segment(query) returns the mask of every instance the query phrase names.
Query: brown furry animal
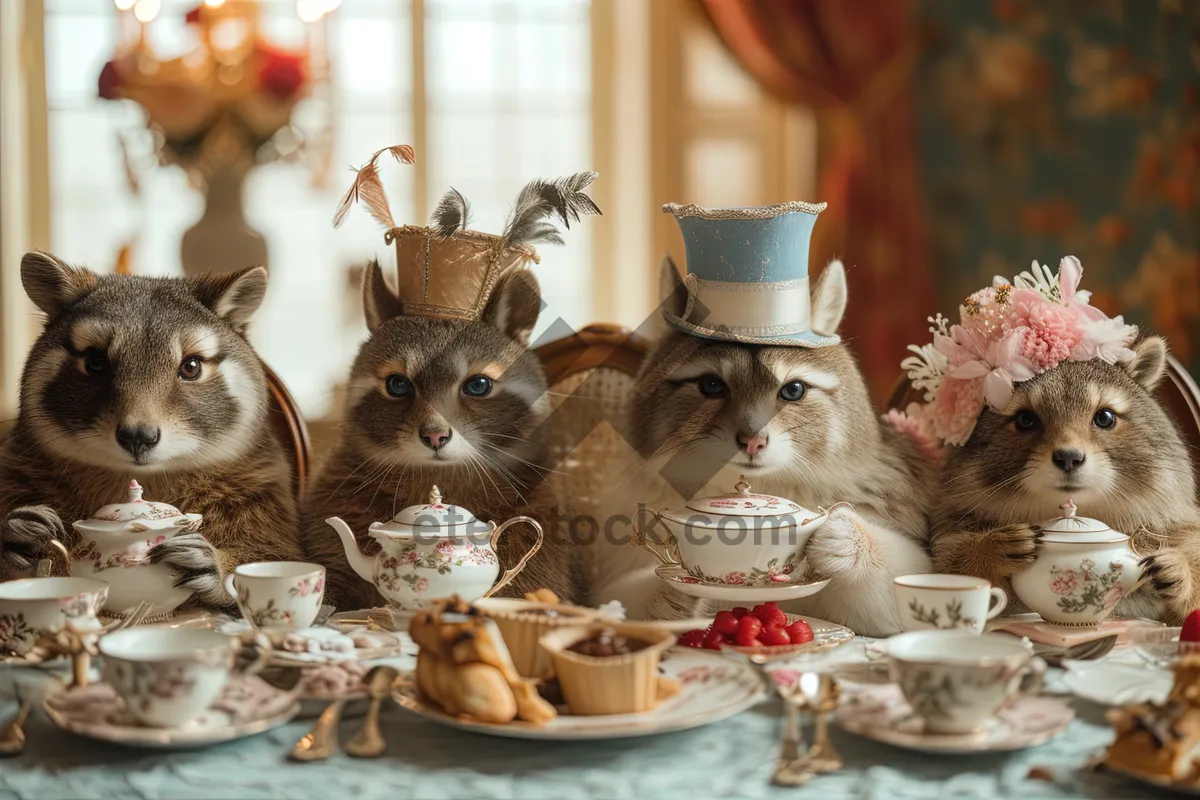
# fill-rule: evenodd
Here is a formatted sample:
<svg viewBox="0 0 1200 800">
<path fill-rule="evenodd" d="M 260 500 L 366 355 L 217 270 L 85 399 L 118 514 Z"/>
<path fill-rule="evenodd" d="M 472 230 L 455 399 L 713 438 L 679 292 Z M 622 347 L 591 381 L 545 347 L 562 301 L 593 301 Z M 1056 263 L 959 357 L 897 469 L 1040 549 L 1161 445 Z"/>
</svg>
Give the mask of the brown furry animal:
<svg viewBox="0 0 1200 800">
<path fill-rule="evenodd" d="M 933 516 L 932 549 L 937 570 L 974 575 L 1008 588 L 1009 579 L 1036 559 L 1040 531 L 1035 522 L 1060 516 L 1059 505 L 1072 498 L 1083 516 L 1097 518 L 1131 535 L 1135 551 L 1145 555 L 1142 573 L 1150 579 L 1118 606 L 1118 614 L 1161 618 L 1176 623 L 1200 605 L 1200 513 L 1191 463 L 1185 444 L 1152 392 L 1164 376 L 1167 349 L 1163 338 L 1151 337 L 1137 342 L 1133 361 L 1113 365 L 1099 360 L 1066 362 L 1017 386 L 1010 402 L 1001 414 L 985 408 L 967 444 L 950 448 L 943 470 L 942 503 Z"/>
<path fill-rule="evenodd" d="M 647 357 L 636 380 L 627 440 L 641 451 L 645 462 L 633 476 L 613 476 L 622 489 L 609 502 L 612 517 L 632 514 L 640 503 L 649 509 L 680 508 L 691 498 L 730 493 L 742 474 L 756 492 L 779 495 L 812 509 L 847 500 L 856 511 L 839 511 L 814 532 L 806 549 L 809 568 L 833 580 L 822 592 L 789 605 L 788 610 L 838 622 L 864 634 L 883 635 L 900 630 L 891 584 L 894 576 L 929 571 L 926 545 L 933 468 L 909 440 L 881 421 L 871 405 L 864 380 L 846 344 L 815 348 L 761 346 L 709 340 L 670 330 Z M 677 617 L 703 614 L 699 603 L 659 584 L 648 565 L 658 563 L 624 544 L 623 535 L 600 539 L 590 551 L 595 601 L 621 600 L 632 617 Z M 836 260 L 825 269 L 812 293 L 812 327 L 817 333 L 834 334 L 845 311 L 846 291 L 844 267 Z M 663 264 L 663 289 L 668 301 L 682 304 L 685 293 L 676 269 L 669 259 Z"/>
<path fill-rule="evenodd" d="M 340 515 L 370 553 L 378 547 L 365 536 L 371 522 L 388 520 L 406 506 L 425 503 L 435 483 L 446 502 L 466 508 L 482 520 L 499 523 L 521 514 L 548 521 L 550 487 L 543 485 L 546 436 L 542 424 L 548 412 L 545 372 L 527 344 L 541 307 L 537 281 L 528 270 L 513 270 L 500 280 L 479 320 L 469 321 L 403 315 L 376 262 L 364 276 L 364 305 L 371 334 L 352 365 L 341 438 L 320 473 L 303 510 L 303 544 L 310 558 L 328 568 L 327 598 L 340 608 L 365 608 L 384 602 L 376 589 L 353 572 L 346 559 L 340 538 L 324 519 Z M 544 586 L 571 603 L 583 599 L 583 580 L 577 551 L 543 521 L 546 539 L 541 550 L 502 593 L 518 597 Z M 534 534 L 525 526 L 514 526 L 500 539 L 500 568 L 510 569 L 531 546 Z"/>
<path fill-rule="evenodd" d="M 268 392 L 261 364 L 244 336 L 248 322 L 265 294 L 268 273 L 261 267 L 196 279 L 100 276 L 41 253 L 28 253 L 21 262 L 22 281 L 31 299 L 47 316 L 45 328 L 28 357 L 22 379 L 19 419 L 0 447 L 0 570 L 5 578 L 24 576 L 47 550 L 46 540 L 56 536 L 69 547 L 77 540 L 67 522 L 87 518 L 107 503 L 126 502 L 129 478 L 138 478 L 148 498 L 204 515 L 202 532 L 178 536 L 150 550 L 151 558 L 176 568 L 179 586 L 191 589 L 202 603 L 224 608 L 232 606 L 220 576 L 237 564 L 262 560 L 299 558 L 296 511 L 286 456 L 267 426 Z"/>
</svg>

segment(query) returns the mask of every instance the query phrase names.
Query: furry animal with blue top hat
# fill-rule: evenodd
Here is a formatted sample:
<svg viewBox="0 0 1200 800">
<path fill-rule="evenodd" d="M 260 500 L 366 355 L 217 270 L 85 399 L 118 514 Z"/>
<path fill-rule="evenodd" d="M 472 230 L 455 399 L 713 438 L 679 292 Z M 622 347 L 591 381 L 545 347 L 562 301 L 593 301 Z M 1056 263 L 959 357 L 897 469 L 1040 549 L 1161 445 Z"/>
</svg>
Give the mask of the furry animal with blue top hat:
<svg viewBox="0 0 1200 800">
<path fill-rule="evenodd" d="M 745 343 L 817 348 L 841 343 L 835 331 L 818 331 L 813 329 L 808 269 L 810 240 L 817 216 L 827 205 L 795 201 L 766 207 L 714 209 L 668 203 L 662 210 L 675 216 L 685 240 L 687 274 L 683 279 L 682 308 L 664 307 L 664 317 L 671 326 L 700 337 Z"/>
</svg>

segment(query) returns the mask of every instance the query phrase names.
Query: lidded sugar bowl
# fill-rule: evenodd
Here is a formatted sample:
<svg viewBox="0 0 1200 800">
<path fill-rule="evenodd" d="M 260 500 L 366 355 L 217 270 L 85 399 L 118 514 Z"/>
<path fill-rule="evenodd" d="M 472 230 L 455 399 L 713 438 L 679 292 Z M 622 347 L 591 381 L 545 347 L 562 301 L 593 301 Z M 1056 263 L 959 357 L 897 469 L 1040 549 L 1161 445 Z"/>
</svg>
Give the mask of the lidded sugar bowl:
<svg viewBox="0 0 1200 800">
<path fill-rule="evenodd" d="M 340 517 L 326 519 L 341 537 L 349 564 L 363 580 L 373 584 L 388 602 L 402 611 L 414 611 L 425 607 L 429 601 L 456 595 L 468 602 L 494 594 L 508 584 L 540 549 L 544 538 L 541 526 L 530 517 L 516 516 L 498 526 L 493 522 L 483 522 L 467 509 L 444 502 L 437 486 L 433 486 L 427 503 L 406 507 L 387 522 L 373 522 L 366 534 L 380 544 L 382 550 L 372 558 L 363 554 L 350 527 Z M 536 532 L 536 540 L 520 561 L 497 581 L 500 570 L 497 549 L 501 535 L 510 527 L 521 522 L 528 524 Z"/>
<path fill-rule="evenodd" d="M 1061 508 L 1064 515 L 1041 524 L 1042 535 L 1036 560 L 1032 565 L 1011 578 L 1012 589 L 1020 601 L 1052 624 L 1076 626 L 1098 624 L 1110 615 L 1120 600 L 1141 582 L 1140 558 L 1130 547 L 1130 537 L 1095 519 L 1080 516 L 1074 503 L 1069 500 Z"/>
<path fill-rule="evenodd" d="M 167 616 L 190 598 L 191 591 L 175 587 L 176 574 L 168 565 L 152 563 L 148 554 L 151 549 L 181 533 L 197 530 L 202 522 L 202 515 L 182 512 L 170 504 L 143 500 L 143 489 L 136 480 L 130 480 L 127 502 L 106 505 L 88 519 L 74 522 L 72 526 L 81 538 L 71 552 L 70 572 L 75 576 L 94 577 L 107 582 L 110 588 L 103 611 L 116 615 L 127 613 L 145 601 L 152 605 L 146 618 Z"/>
</svg>

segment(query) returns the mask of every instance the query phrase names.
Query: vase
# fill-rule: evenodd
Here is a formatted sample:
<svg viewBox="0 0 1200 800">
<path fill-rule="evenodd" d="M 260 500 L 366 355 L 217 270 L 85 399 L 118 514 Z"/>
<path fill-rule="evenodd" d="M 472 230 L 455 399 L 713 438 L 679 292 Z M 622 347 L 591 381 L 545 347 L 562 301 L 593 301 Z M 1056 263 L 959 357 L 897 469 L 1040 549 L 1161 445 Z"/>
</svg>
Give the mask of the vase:
<svg viewBox="0 0 1200 800">
<path fill-rule="evenodd" d="M 267 266 L 267 247 L 265 239 L 249 225 L 244 215 L 243 194 L 247 170 L 225 166 L 211 173 L 206 180 L 204 212 L 198 221 L 183 234 L 181 245 L 181 262 L 185 276 L 194 277 L 214 272 L 225 272 L 258 265 Z"/>
</svg>

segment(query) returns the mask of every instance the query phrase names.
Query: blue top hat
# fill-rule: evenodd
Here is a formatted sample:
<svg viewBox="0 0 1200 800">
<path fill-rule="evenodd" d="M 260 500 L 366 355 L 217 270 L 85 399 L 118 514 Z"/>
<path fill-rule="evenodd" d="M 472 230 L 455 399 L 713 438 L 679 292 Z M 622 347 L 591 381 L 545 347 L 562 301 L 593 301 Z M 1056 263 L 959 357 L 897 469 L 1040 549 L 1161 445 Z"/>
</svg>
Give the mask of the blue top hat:
<svg viewBox="0 0 1200 800">
<path fill-rule="evenodd" d="M 687 301 L 684 309 L 664 309 L 664 317 L 673 327 L 706 338 L 767 345 L 818 347 L 840 343 L 840 336 L 816 334 L 810 327 L 811 306 L 808 268 L 810 241 L 817 216 L 827 205 L 791 202 L 767 207 L 710 209 L 689 205 L 665 204 L 662 210 L 675 216 L 685 240 Z"/>
</svg>

